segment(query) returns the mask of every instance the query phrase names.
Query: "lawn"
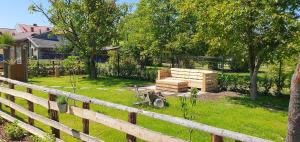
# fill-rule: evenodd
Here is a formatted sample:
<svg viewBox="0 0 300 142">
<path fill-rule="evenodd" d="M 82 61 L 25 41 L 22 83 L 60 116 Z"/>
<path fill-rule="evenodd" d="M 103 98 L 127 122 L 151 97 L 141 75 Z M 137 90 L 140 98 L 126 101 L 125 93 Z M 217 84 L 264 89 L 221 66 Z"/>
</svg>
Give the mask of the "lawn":
<svg viewBox="0 0 300 142">
<path fill-rule="evenodd" d="M 196 110 L 195 112 L 196 116 L 195 121 L 213 126 L 230 130 L 275 141 L 284 141 L 286 134 L 288 98 L 284 97 L 278 98 L 264 96 L 266 97 L 260 97 L 256 102 L 252 101 L 247 97 L 242 97 L 228 98 L 217 100 L 202 100 L 197 102 Z M 151 84 L 151 82 L 125 79 L 121 79 L 109 77 L 103 77 L 95 81 L 88 80 L 81 76 L 78 81 L 78 88 L 77 93 L 82 95 L 129 106 L 134 107 L 132 104 L 136 101 L 136 99 L 133 92 L 127 89 L 128 86 L 139 85 L 144 85 Z M 139 115 L 137 123 L 143 127 L 188 140 L 189 136 L 188 129 L 183 127 L 147 117 Z M 124 133 L 106 127 L 102 125 L 91 122 L 90 127 L 90 134 L 108 142 L 126 141 Z M 30 83 L 71 92 L 70 84 L 68 82 L 68 77 L 60 77 L 58 78 L 36 78 L 30 79 Z M 182 113 L 180 109 L 179 99 L 171 96 L 167 98 L 170 105 L 166 108 L 162 109 L 156 109 L 149 107 L 143 107 L 142 109 L 153 111 L 160 113 L 181 117 Z M 100 106 L 91 105 L 91 109 L 118 119 L 127 120 L 128 112 L 121 111 Z M 80 118 L 65 114 L 60 114 L 60 122 L 77 130 L 81 131 L 82 127 L 82 123 Z M 192 141 L 210 141 L 210 134 L 198 131 L 194 131 L 192 135 Z M 41 107 L 36 106 L 34 111 L 40 114 L 46 116 L 48 115 L 47 110 Z M 49 127 L 40 123 L 36 122 L 36 126 L 50 133 Z M 62 138 L 66 141 L 80 141 L 71 137 L 66 134 L 62 134 Z M 49 96 L 43 92 L 33 91 L 35 95 L 46 98 Z M 16 99 L 17 103 L 27 107 L 26 101 L 20 99 Z M 71 105 L 81 106 L 81 103 L 68 100 Z M 25 121 L 27 121 L 27 117 L 19 113 L 16 114 Z M 17 90 L 25 90 L 25 88 L 18 87 Z"/>
</svg>

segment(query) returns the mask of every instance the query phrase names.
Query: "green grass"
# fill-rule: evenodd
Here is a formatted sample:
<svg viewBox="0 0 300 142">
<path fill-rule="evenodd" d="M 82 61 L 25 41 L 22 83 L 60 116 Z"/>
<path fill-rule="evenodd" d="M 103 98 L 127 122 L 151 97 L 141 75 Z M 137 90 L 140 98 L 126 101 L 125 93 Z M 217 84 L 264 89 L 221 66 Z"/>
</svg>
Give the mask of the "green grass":
<svg viewBox="0 0 300 142">
<path fill-rule="evenodd" d="M 247 97 L 237 97 L 213 101 L 205 100 L 198 101 L 195 111 L 197 117 L 194 121 L 225 129 L 276 141 L 283 141 L 286 135 L 288 98 L 286 97 L 279 98 L 271 97 L 261 97 L 256 102 L 252 101 Z M 133 92 L 126 89 L 126 87 L 136 85 L 146 85 L 152 83 L 135 80 L 120 79 L 108 77 L 103 77 L 96 81 L 93 81 L 80 77 L 77 94 L 78 94 L 128 106 L 135 107 L 132 105 L 136 100 Z M 144 116 L 138 114 L 138 125 L 157 131 L 161 132 L 165 134 L 174 136 L 188 140 L 189 136 L 188 129 L 177 125 L 154 119 Z M 124 133 L 115 130 L 93 122 L 90 123 L 90 133 L 91 135 L 109 142 L 122 141 L 126 141 L 126 137 Z M 182 113 L 180 109 L 179 99 L 175 97 L 168 97 L 167 99 L 170 105 L 169 107 L 162 109 L 156 109 L 149 107 L 140 107 L 143 109 L 160 113 L 181 117 Z M 68 77 L 62 77 L 58 78 L 34 78 L 29 81 L 31 83 L 48 87 L 58 86 L 69 87 Z M 109 116 L 127 121 L 128 112 L 121 111 L 100 106 L 91 105 L 91 109 Z M 81 118 L 66 114 L 60 114 L 60 122 L 75 129 L 81 132 L 82 126 Z M 210 134 L 198 131 L 194 131 L 192 138 L 193 141 L 210 141 Z M 35 106 L 35 112 L 45 116 L 49 116 L 46 108 Z M 36 122 L 36 126 L 50 133 L 50 128 L 42 123 Z M 62 134 L 62 138 L 66 141 L 79 141 L 66 134 Z M 48 99 L 48 95 L 42 92 L 34 91 L 34 94 Z M 26 101 L 17 98 L 16 101 L 20 105 L 28 107 Z M 27 117 L 17 112 L 17 116 L 27 122 Z M 71 91 L 71 88 L 56 88 L 65 91 Z M 82 106 L 81 102 L 75 102 L 75 106 Z M 25 88 L 18 87 L 17 90 L 25 90 Z M 69 101 L 69 104 L 73 105 L 74 101 Z M 4 107 L 7 111 L 9 109 Z"/>
</svg>

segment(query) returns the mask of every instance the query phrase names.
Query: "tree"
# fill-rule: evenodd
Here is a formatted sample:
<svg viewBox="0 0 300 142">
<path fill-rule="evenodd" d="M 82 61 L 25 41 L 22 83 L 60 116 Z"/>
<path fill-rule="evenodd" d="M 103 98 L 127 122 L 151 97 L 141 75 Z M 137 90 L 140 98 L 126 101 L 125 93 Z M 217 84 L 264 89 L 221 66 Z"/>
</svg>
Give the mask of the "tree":
<svg viewBox="0 0 300 142">
<path fill-rule="evenodd" d="M 96 59 L 98 55 L 102 52 L 102 48 L 105 46 L 111 45 L 115 43 L 117 37 L 117 32 L 116 28 L 119 22 L 121 17 L 126 13 L 126 8 L 122 5 L 117 5 L 114 0 L 49 0 L 51 6 L 47 10 L 40 4 L 33 3 L 29 8 L 30 11 L 42 13 L 54 26 L 53 33 L 61 35 L 68 41 L 70 47 L 75 53 L 79 55 L 86 61 L 86 66 L 90 79 L 97 79 Z"/>
<path fill-rule="evenodd" d="M 295 142 L 299 141 L 300 137 L 300 97 L 300 60 L 299 58 L 298 63 L 296 69 L 292 78 L 291 85 L 291 92 L 289 108 L 288 125 L 288 132 L 286 141 L 289 142 Z"/>
<path fill-rule="evenodd" d="M 178 0 L 141 0 L 137 7 L 136 11 L 126 17 L 123 23 L 122 29 L 123 33 L 123 43 L 124 47 L 131 51 L 142 67 L 145 62 L 150 58 L 157 61 L 157 62 L 162 63 L 163 58 L 168 58 L 172 62 L 172 66 L 179 63 L 179 60 L 184 60 L 185 56 L 196 55 L 204 55 L 206 49 L 200 47 L 206 47 L 206 44 L 200 39 L 196 36 L 197 30 L 196 26 L 197 22 L 197 18 L 193 12 L 186 12 L 183 8 L 182 2 Z"/>
<path fill-rule="evenodd" d="M 0 48 L 3 48 L 12 46 L 15 42 L 14 38 L 9 34 L 5 33 L 1 35 L 0 36 Z"/>
<path fill-rule="evenodd" d="M 236 54 L 240 53 L 243 54 L 244 52 L 247 58 L 250 72 L 250 93 L 253 100 L 257 98 L 257 75 L 260 68 L 263 63 L 267 63 L 277 58 L 274 55 L 275 53 L 282 52 L 292 49 L 296 46 L 292 43 L 298 35 L 299 31 L 299 14 L 297 11 L 300 5 L 300 1 L 281 1 L 243 0 L 228 1 L 226 0 L 217 1 L 211 0 L 207 1 L 198 0 L 196 6 L 194 3 L 194 10 L 198 7 L 199 31 L 200 37 L 204 38 L 211 46 L 208 52 L 222 51 Z M 239 52 L 231 52 L 233 51 L 241 51 Z M 285 56 L 289 54 L 281 54 Z"/>
</svg>

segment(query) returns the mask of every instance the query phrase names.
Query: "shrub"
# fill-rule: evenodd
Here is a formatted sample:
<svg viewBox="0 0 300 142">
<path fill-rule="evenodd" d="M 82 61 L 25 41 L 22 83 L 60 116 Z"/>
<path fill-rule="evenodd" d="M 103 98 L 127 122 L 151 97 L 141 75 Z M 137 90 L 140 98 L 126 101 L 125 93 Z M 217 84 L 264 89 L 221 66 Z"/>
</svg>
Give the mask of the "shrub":
<svg viewBox="0 0 300 142">
<path fill-rule="evenodd" d="M 36 62 L 31 62 L 29 61 L 28 67 L 28 71 L 29 77 L 37 77 L 41 76 L 44 77 L 48 75 L 48 72 L 46 66 L 43 64 L 39 64 Z"/>
<path fill-rule="evenodd" d="M 30 140 L 34 142 L 55 142 L 56 140 L 55 136 L 51 134 L 48 134 L 46 137 L 42 138 L 39 137 L 34 135 L 30 136 Z"/>
<path fill-rule="evenodd" d="M 19 140 L 25 137 L 26 135 L 26 131 L 18 126 L 17 123 L 18 125 L 18 121 L 14 121 L 13 123 L 6 123 L 6 125 L 4 127 L 5 134 L 9 139 L 14 140 Z"/>
<path fill-rule="evenodd" d="M 4 124 L 5 123 L 5 119 L 1 117 L 0 118 L 0 124 Z"/>
<path fill-rule="evenodd" d="M 63 96 L 58 96 L 56 100 L 58 104 L 67 104 L 67 97 Z"/>
<path fill-rule="evenodd" d="M 139 79 L 151 81 L 155 81 L 155 80 L 157 76 L 157 68 L 147 68 L 147 67 L 143 69 L 140 68 L 137 63 L 132 57 L 122 56 L 120 58 L 119 64 L 117 63 L 116 58 L 116 53 L 114 52 L 109 52 L 110 57 L 108 63 L 101 63 L 97 64 L 99 75 L 106 76 L 115 76 L 132 79 Z"/>
</svg>

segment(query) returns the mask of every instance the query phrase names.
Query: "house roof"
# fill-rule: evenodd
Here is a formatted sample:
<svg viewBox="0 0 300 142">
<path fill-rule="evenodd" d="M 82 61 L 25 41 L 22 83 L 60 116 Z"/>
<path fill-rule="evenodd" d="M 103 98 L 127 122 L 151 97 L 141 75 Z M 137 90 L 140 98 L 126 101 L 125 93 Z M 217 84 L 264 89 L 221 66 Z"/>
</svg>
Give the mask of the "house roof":
<svg viewBox="0 0 300 142">
<path fill-rule="evenodd" d="M 62 42 L 57 36 L 52 36 L 51 37 L 50 32 L 46 32 L 48 33 L 44 33 L 39 35 L 32 36 L 27 38 L 36 48 L 56 48 L 64 44 Z"/>
<path fill-rule="evenodd" d="M 21 24 L 17 24 L 16 29 L 17 32 L 20 33 L 34 32 L 38 33 L 42 33 L 46 32 L 51 31 L 52 27 L 44 26 L 39 26 L 35 24 L 31 25 Z"/>
</svg>

